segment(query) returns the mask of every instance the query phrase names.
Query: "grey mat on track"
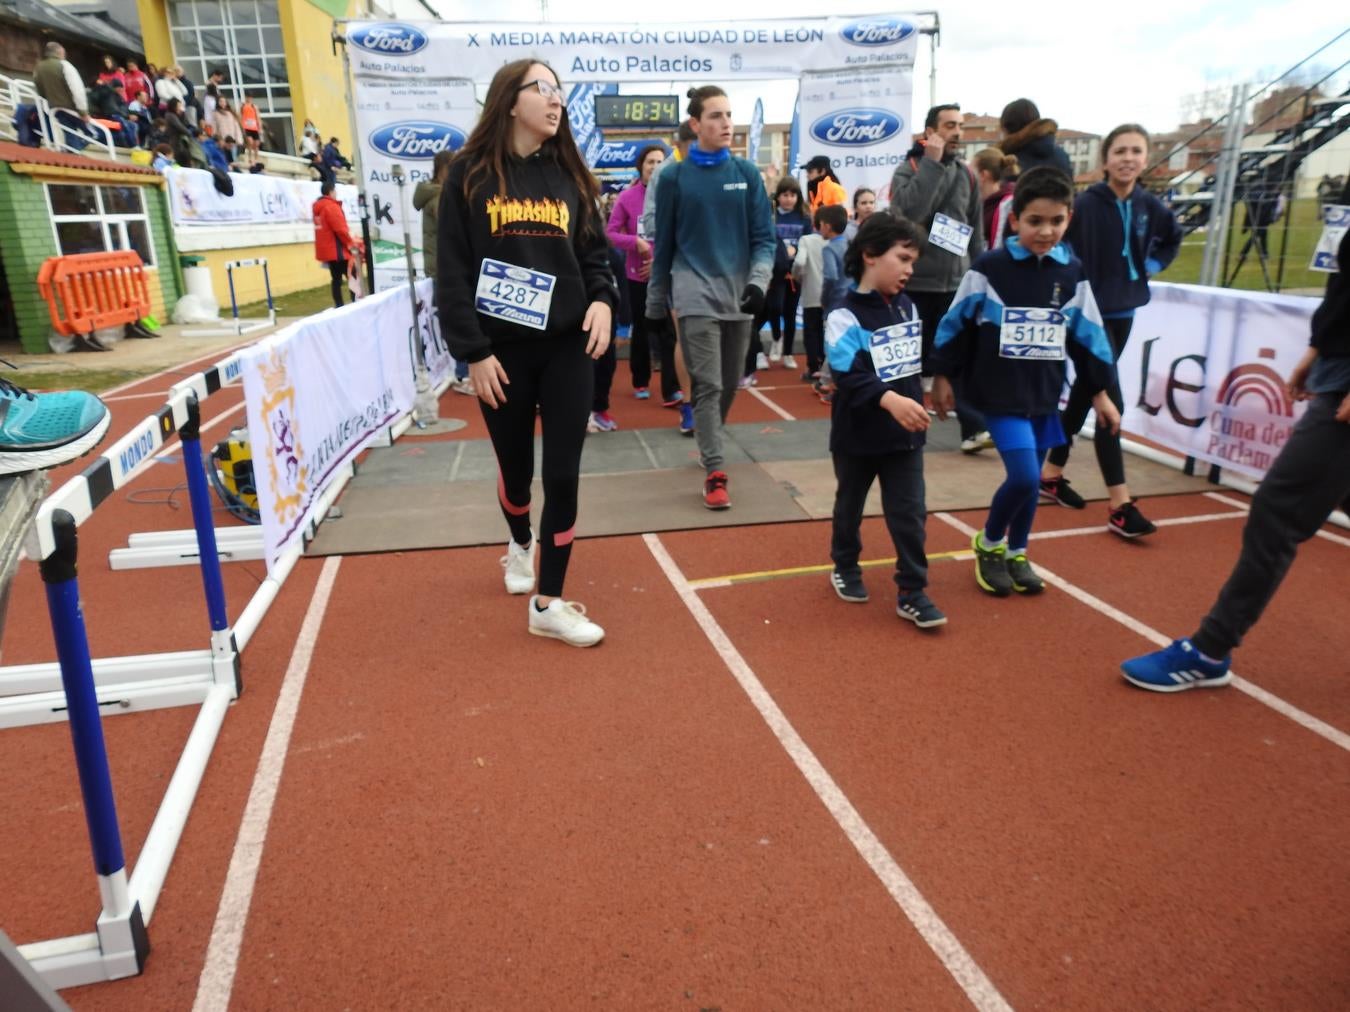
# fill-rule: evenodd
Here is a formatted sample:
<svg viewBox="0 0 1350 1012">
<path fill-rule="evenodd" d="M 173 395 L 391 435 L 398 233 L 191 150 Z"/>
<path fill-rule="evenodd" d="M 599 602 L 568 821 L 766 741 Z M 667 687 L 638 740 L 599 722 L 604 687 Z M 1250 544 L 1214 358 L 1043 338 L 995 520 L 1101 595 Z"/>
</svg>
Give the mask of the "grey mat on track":
<svg viewBox="0 0 1350 1012">
<path fill-rule="evenodd" d="M 703 508 L 700 493 L 702 475 L 693 439 L 681 437 L 674 428 L 630 430 L 588 436 L 584 449 L 577 535 L 583 537 L 821 519 L 831 516 L 835 480 L 828 454 L 828 420 L 732 424 L 725 445 L 733 509 L 715 512 Z M 349 554 L 504 543 L 505 527 L 497 501 L 495 457 L 487 440 L 430 442 L 406 441 L 368 453 L 338 503 L 343 517 L 323 523 L 308 550 L 309 555 Z M 994 450 L 969 457 L 958 452 L 958 427 L 950 421 L 931 428 L 925 466 L 928 510 L 983 509 L 1004 472 Z M 1137 498 L 1205 490 L 1206 481 L 1131 455 L 1126 461 L 1131 490 Z M 1076 487 L 1089 501 L 1106 498 L 1089 441 L 1079 440 L 1070 472 Z M 879 492 L 874 488 L 867 505 L 868 515 L 880 514 Z M 1084 517 L 1100 519 L 1102 503 L 1092 502 Z M 536 522 L 542 497 L 536 480 L 534 499 Z M 536 439 L 536 474 L 540 443 Z"/>
</svg>

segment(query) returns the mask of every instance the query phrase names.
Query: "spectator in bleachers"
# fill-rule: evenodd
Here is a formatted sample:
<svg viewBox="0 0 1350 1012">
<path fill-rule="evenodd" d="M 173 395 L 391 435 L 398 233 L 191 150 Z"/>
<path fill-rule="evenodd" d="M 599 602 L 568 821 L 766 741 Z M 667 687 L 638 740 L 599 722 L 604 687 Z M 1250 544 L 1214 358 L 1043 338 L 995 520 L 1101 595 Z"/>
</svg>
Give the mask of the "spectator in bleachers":
<svg viewBox="0 0 1350 1012">
<path fill-rule="evenodd" d="M 213 84 L 207 83 L 201 102 L 202 108 L 202 115 L 201 124 L 204 131 L 212 135 L 217 133 L 214 120 L 214 114 L 218 105 L 219 93 L 217 87 Z"/>
<path fill-rule="evenodd" d="M 120 78 L 104 80 L 100 74 L 100 81 L 89 90 L 88 97 L 91 115 L 102 123 L 112 134 L 114 143 L 120 147 L 134 147 L 139 140 L 136 125 L 131 121 L 129 111 L 124 100 Z"/>
<path fill-rule="evenodd" d="M 176 158 L 179 164 L 185 167 L 192 167 L 192 157 L 189 143 L 192 139 L 192 127 L 187 123 L 182 100 L 174 97 L 167 104 L 163 119 Z"/>
<path fill-rule="evenodd" d="M 96 79 L 96 84 L 106 85 L 116 88 L 125 103 L 126 80 L 124 72 L 117 65 L 113 57 L 105 54 L 102 64 L 102 68 Z"/>
<path fill-rule="evenodd" d="M 200 144 L 205 155 L 208 167 L 228 173 L 231 167 L 228 159 L 213 137 L 201 137 Z"/>
<path fill-rule="evenodd" d="M 309 159 L 311 155 L 317 155 L 321 154 L 320 135 L 316 127 L 311 120 L 305 119 L 302 136 L 299 146 L 299 152 L 302 158 Z"/>
<path fill-rule="evenodd" d="M 54 120 L 51 132 L 60 137 L 63 127 L 67 143 L 78 149 L 85 146 L 92 134 L 88 126 L 89 118 L 87 92 L 76 68 L 65 59 L 67 53 L 59 42 L 51 41 L 44 48 L 44 57 L 34 68 L 33 76 L 36 93 L 52 107 Z"/>
<path fill-rule="evenodd" d="M 337 137 L 332 137 L 323 150 L 323 161 L 334 173 L 338 169 L 348 169 L 352 168 L 352 163 L 342 155 L 339 149 L 339 142 Z"/>
<path fill-rule="evenodd" d="M 186 75 L 181 66 L 175 65 L 172 69 L 173 74 L 186 93 L 184 103 L 189 123 L 194 126 L 202 125 L 203 117 L 203 108 L 197 95 L 195 85 Z"/>
<path fill-rule="evenodd" d="M 155 84 L 155 93 L 161 107 L 165 109 L 175 100 L 186 103 L 187 95 L 186 90 L 173 73 L 173 68 L 163 68 Z"/>
<path fill-rule="evenodd" d="M 215 136 L 220 139 L 229 138 L 231 142 L 228 146 L 232 148 L 244 135 L 242 127 L 227 97 L 223 94 L 218 94 L 213 115 L 213 131 Z"/>
<path fill-rule="evenodd" d="M 162 115 L 152 117 L 149 134 L 146 141 L 147 146 L 153 151 L 158 149 L 162 145 L 169 146 L 172 151 L 172 138 L 169 134 L 166 122 Z"/>
<path fill-rule="evenodd" d="M 306 158 L 309 164 L 310 168 L 316 172 L 320 182 L 335 182 L 336 178 L 332 169 L 325 163 L 320 155 L 316 153 L 311 153 Z"/>
<path fill-rule="evenodd" d="M 136 60 L 128 58 L 123 76 L 124 80 L 124 97 L 129 107 L 135 101 L 140 100 L 146 104 L 148 109 L 153 102 L 153 81 L 140 69 Z M 148 99 L 139 99 L 142 92 L 146 93 Z"/>
<path fill-rule="evenodd" d="M 256 152 L 261 142 L 262 124 L 258 108 L 251 100 L 247 93 L 241 93 L 239 117 L 243 132 L 242 137 L 246 149 Z"/>
<path fill-rule="evenodd" d="M 162 172 L 175 165 L 172 148 L 168 144 L 162 143 L 157 145 L 152 149 L 154 156 L 152 162 L 152 167 L 155 171 Z"/>
<path fill-rule="evenodd" d="M 145 90 L 141 90 L 138 94 L 127 106 L 127 115 L 135 128 L 137 145 L 141 147 L 147 147 L 151 128 L 151 114 L 149 108 L 149 96 Z"/>
</svg>

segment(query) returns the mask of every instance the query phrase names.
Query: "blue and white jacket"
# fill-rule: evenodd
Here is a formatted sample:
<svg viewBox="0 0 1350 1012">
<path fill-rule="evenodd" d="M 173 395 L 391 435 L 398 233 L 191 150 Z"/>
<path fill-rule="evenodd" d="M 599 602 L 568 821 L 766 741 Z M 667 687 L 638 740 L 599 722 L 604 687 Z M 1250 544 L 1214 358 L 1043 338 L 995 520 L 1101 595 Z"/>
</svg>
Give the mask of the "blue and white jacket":
<svg viewBox="0 0 1350 1012">
<path fill-rule="evenodd" d="M 1182 241 L 1182 232 L 1172 212 L 1156 196 L 1137 185 L 1126 199 L 1118 199 L 1106 183 L 1096 183 L 1077 197 L 1072 218 L 1065 238 L 1074 253 L 1083 263 L 1102 314 L 1107 318 L 1132 316 L 1135 309 L 1150 302 L 1149 277 L 1162 271 L 1175 259 Z"/>
<path fill-rule="evenodd" d="M 1114 358 L 1093 293 L 1082 264 L 1062 242 L 1041 258 L 1033 255 L 1012 236 L 1001 249 L 982 254 L 967 273 L 936 333 L 930 366 L 935 374 L 964 380 L 964 397 L 986 414 L 1033 416 L 1056 413 L 1067 372 L 1066 360 L 1072 360 L 1078 374 L 1085 376 L 1093 395 L 1107 387 L 1115 375 Z M 1002 328 L 1008 310 L 1058 310 L 1063 316 L 1065 337 L 1062 358 L 1020 356 L 1014 341 L 1003 341 Z"/>
<path fill-rule="evenodd" d="M 888 390 L 923 403 L 921 379 L 918 369 L 911 375 L 884 383 L 877 375 L 870 350 L 872 335 L 883 328 L 917 319 L 911 299 L 901 293 L 889 299 L 877 291 L 862 293 L 850 288 L 839 307 L 830 312 L 825 327 L 826 353 L 836 390 L 832 401 L 829 449 L 833 453 L 849 455 L 879 455 L 923 448 L 925 432 L 907 432 L 878 402 Z"/>
</svg>

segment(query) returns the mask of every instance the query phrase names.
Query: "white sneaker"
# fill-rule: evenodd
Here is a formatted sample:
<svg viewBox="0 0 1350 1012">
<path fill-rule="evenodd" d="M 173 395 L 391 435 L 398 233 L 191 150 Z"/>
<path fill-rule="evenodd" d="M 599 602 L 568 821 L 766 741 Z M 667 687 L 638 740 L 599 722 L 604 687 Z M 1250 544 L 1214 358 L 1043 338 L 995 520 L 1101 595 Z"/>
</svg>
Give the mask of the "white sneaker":
<svg viewBox="0 0 1350 1012">
<path fill-rule="evenodd" d="M 798 363 L 794 356 L 788 355 L 783 358 L 782 361 L 783 368 L 794 371 L 798 368 Z"/>
<path fill-rule="evenodd" d="M 528 630 L 531 634 L 558 639 L 576 647 L 589 647 L 598 643 L 604 638 L 604 629 L 587 619 L 584 606 L 577 602 L 569 602 L 556 597 L 542 612 L 535 605 L 536 597 L 531 596 L 528 607 L 529 617 Z"/>
<path fill-rule="evenodd" d="M 983 431 L 961 441 L 960 448 L 962 452 L 968 454 L 973 454 L 994 446 L 994 441 L 988 431 Z"/>
<path fill-rule="evenodd" d="M 772 340 L 771 347 L 768 358 L 772 362 L 776 362 L 782 360 L 782 347 L 783 343 L 781 338 Z"/>
<path fill-rule="evenodd" d="M 531 593 L 535 585 L 535 559 L 537 540 L 531 532 L 531 541 L 527 547 L 522 547 L 512 540 L 508 542 L 507 554 L 499 559 L 504 571 L 505 586 L 508 593 L 515 595 Z"/>
<path fill-rule="evenodd" d="M 769 368 L 769 361 L 767 356 L 763 352 L 759 352 L 756 357 L 756 370 L 764 370 Z"/>
<path fill-rule="evenodd" d="M 467 377 L 463 379 L 457 379 L 452 382 L 450 388 L 457 393 L 468 396 L 476 396 L 476 391 L 472 380 Z"/>
</svg>

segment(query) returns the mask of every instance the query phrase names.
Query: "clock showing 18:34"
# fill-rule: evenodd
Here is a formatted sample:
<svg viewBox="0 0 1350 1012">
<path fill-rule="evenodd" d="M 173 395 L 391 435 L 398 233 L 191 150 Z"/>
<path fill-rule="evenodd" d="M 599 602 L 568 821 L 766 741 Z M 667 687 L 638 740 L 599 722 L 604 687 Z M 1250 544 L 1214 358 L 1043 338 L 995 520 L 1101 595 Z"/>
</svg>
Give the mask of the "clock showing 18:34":
<svg viewBox="0 0 1350 1012">
<path fill-rule="evenodd" d="M 640 95 L 598 95 L 594 97 L 596 125 L 601 128 L 623 128 L 674 129 L 681 120 L 679 109 L 679 97 L 671 95 L 662 96 Z"/>
</svg>

